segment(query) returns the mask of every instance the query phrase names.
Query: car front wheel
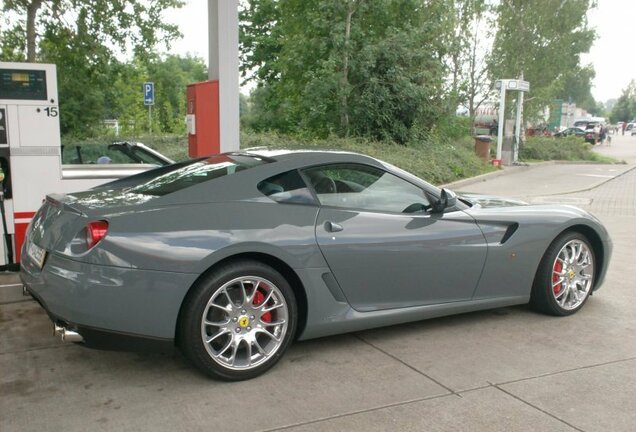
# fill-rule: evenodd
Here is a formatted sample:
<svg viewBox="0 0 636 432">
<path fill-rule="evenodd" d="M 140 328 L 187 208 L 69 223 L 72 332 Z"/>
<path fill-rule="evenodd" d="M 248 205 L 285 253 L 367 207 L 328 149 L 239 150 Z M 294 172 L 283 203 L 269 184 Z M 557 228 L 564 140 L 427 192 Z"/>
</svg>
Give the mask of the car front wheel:
<svg viewBox="0 0 636 432">
<path fill-rule="evenodd" d="M 587 300 L 593 288 L 595 273 L 595 259 L 594 252 L 586 237 L 579 233 L 571 232 L 561 235 L 550 245 L 543 257 L 536 276 L 532 290 L 531 303 L 539 310 L 547 314 L 561 316 L 573 314 L 580 309 Z"/>
<path fill-rule="evenodd" d="M 253 378 L 265 372 L 279 360 L 289 345 L 296 329 L 297 317 L 296 303 L 293 291 L 283 276 L 272 268 L 256 261 L 241 261 L 224 266 L 200 281 L 183 303 L 179 342 L 184 353 L 200 370 L 216 378 L 235 381 Z"/>
</svg>

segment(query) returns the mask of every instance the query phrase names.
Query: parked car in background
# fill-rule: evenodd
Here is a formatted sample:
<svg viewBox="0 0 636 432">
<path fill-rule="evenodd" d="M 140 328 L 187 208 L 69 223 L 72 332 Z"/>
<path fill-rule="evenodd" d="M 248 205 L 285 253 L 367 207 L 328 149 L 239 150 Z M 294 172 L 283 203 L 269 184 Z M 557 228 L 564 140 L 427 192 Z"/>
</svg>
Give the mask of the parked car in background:
<svg viewBox="0 0 636 432">
<path fill-rule="evenodd" d="M 590 120 L 587 124 L 585 131 L 585 141 L 593 145 L 594 145 L 599 141 L 600 137 L 600 128 L 603 126 L 598 122 L 591 122 Z"/>
<path fill-rule="evenodd" d="M 78 145 L 62 145 L 62 164 L 67 165 L 106 164 L 146 164 L 160 166 L 164 166 L 174 163 L 174 161 L 153 149 L 139 142 L 131 142 L 124 141 L 108 144 L 96 144 L 90 143 Z"/>
<path fill-rule="evenodd" d="M 578 127 L 570 127 L 554 134 L 553 136 L 558 138 L 559 137 L 572 136 L 580 137 L 584 138 L 586 133 L 585 129 Z"/>
<path fill-rule="evenodd" d="M 586 129 L 588 124 L 591 121 L 588 119 L 584 119 L 586 120 L 578 120 L 574 122 L 573 127 L 577 127 L 579 128 Z"/>
</svg>

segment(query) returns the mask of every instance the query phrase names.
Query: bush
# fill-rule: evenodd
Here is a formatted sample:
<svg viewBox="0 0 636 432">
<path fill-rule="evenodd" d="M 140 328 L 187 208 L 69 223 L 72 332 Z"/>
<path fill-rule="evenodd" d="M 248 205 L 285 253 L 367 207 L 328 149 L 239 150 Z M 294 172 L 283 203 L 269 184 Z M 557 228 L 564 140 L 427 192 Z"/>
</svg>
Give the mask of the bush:
<svg viewBox="0 0 636 432">
<path fill-rule="evenodd" d="M 473 138 L 467 137 L 451 141 L 440 138 L 434 139 L 430 137 L 425 141 L 411 143 L 407 146 L 388 142 L 375 141 L 363 138 L 342 138 L 334 137 L 326 139 L 302 139 L 274 133 L 265 133 L 243 132 L 241 136 L 241 147 L 244 149 L 252 147 L 260 147 L 292 149 L 308 149 L 343 150 L 366 154 L 390 163 L 434 184 L 441 184 L 491 171 L 494 169 L 475 156 Z"/>
<path fill-rule="evenodd" d="M 542 161 L 553 160 L 576 161 L 591 161 L 605 163 L 614 163 L 618 162 L 617 160 L 604 156 L 592 151 L 593 146 L 574 136 L 558 138 L 538 136 L 536 137 L 528 137 L 526 142 L 520 147 L 520 158 L 523 160 L 538 160 Z"/>
</svg>

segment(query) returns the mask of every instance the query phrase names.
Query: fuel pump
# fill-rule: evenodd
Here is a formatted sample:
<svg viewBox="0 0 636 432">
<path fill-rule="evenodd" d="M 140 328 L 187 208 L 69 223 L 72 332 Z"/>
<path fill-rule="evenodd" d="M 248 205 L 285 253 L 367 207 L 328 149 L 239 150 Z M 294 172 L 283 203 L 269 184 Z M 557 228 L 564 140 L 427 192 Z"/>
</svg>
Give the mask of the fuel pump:
<svg viewBox="0 0 636 432">
<path fill-rule="evenodd" d="M 2 220 L 2 225 L 4 237 L 6 256 L 6 265 L 0 266 L 0 270 L 7 270 L 14 271 L 18 269 L 18 266 L 14 263 L 13 252 L 13 247 L 12 236 L 8 233 L 5 206 L 5 195 L 7 191 L 5 187 L 5 174 L 4 170 L 7 163 L 5 158 L 0 158 L 0 216 Z"/>
</svg>

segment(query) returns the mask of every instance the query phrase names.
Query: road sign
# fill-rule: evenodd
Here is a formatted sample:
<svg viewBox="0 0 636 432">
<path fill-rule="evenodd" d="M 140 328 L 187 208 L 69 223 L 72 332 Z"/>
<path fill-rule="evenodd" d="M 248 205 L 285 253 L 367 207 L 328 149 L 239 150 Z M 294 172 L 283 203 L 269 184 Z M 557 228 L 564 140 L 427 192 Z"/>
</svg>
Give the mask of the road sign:
<svg viewBox="0 0 636 432">
<path fill-rule="evenodd" d="M 528 81 L 519 80 L 511 79 L 504 80 L 497 80 L 495 83 L 495 89 L 501 89 L 502 83 L 505 85 L 506 90 L 510 90 L 526 92 L 530 91 L 530 85 Z"/>
<path fill-rule="evenodd" d="M 144 98 L 144 105 L 149 106 L 154 105 L 154 83 L 152 82 L 146 82 L 143 84 Z"/>
</svg>

